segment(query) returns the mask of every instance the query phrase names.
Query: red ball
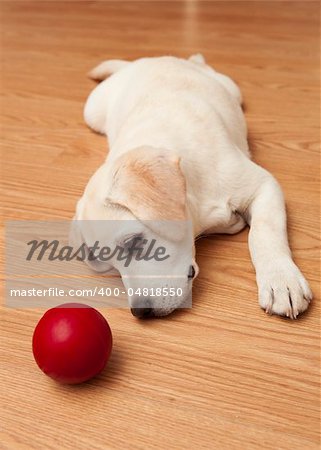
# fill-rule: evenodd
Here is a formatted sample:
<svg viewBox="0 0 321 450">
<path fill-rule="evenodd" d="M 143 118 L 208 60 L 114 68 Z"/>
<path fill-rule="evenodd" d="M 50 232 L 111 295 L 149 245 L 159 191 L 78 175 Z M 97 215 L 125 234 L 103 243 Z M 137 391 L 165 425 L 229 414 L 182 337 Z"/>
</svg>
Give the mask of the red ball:
<svg viewBox="0 0 321 450">
<path fill-rule="evenodd" d="M 108 361 L 112 348 L 112 333 L 106 320 L 97 310 L 87 305 L 70 303 L 60 305 L 47 311 L 39 321 L 34 331 L 33 338 L 33 355 L 40 369 L 48 376 L 61 383 L 74 384 L 83 382 L 93 377 L 102 371 Z"/>
</svg>

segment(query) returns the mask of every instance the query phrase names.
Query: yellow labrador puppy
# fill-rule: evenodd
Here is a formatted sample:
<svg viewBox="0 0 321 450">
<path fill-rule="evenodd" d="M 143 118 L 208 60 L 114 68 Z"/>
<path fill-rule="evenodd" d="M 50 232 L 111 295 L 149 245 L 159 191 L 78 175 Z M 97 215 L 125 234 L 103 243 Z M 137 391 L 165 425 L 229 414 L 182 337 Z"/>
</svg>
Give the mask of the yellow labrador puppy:
<svg viewBox="0 0 321 450">
<path fill-rule="evenodd" d="M 160 278 L 159 285 L 180 288 L 179 295 L 162 294 L 156 298 L 144 294 L 144 303 L 136 307 L 137 297 L 132 294 L 139 285 L 139 275 L 151 273 L 159 268 L 153 260 L 143 265 L 134 262 L 128 269 L 116 259 L 105 263 L 95 261 L 95 269 L 104 272 L 113 267 L 120 271 L 126 288 L 132 287 L 129 301 L 133 314 L 139 317 L 166 315 L 183 304 L 190 292 L 193 279 L 198 271 L 194 258 L 194 237 L 211 233 L 236 233 L 249 224 L 249 248 L 256 272 L 260 306 L 268 312 L 294 318 L 307 309 L 312 295 L 306 280 L 292 259 L 287 239 L 285 206 L 281 188 L 271 174 L 251 161 L 247 140 L 247 129 L 241 106 L 242 100 L 240 90 L 231 79 L 207 65 L 202 55 L 194 55 L 187 60 L 169 56 L 139 59 L 133 62 L 110 60 L 102 63 L 90 72 L 91 78 L 102 81 L 91 93 L 85 106 L 84 117 L 89 127 L 108 136 L 110 150 L 106 161 L 91 178 L 77 206 L 76 219 L 80 221 L 136 220 L 130 233 L 120 226 L 108 231 L 103 239 L 124 246 L 134 238 L 160 239 L 173 258 L 160 269 L 162 274 L 172 274 L 176 263 L 187 275 L 173 282 Z M 96 240 L 95 231 L 88 226 L 80 234 L 88 246 Z M 162 226 L 163 221 L 170 221 L 171 226 Z M 192 234 L 188 230 L 187 223 L 192 223 Z"/>
</svg>

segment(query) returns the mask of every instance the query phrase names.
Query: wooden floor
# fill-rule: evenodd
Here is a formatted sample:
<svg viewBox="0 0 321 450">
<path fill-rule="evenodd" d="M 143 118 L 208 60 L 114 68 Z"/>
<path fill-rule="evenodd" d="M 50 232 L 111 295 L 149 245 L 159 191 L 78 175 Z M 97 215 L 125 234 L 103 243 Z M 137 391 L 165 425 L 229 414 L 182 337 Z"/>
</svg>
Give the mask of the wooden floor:
<svg viewBox="0 0 321 450">
<path fill-rule="evenodd" d="M 173 54 L 184 57 L 200 51 L 215 68 L 231 76 L 239 83 L 244 96 L 250 143 L 254 159 L 274 174 L 283 186 L 288 206 L 290 239 L 295 259 L 311 284 L 316 298 L 309 312 L 296 321 L 267 316 L 259 309 L 253 270 L 247 246 L 247 230 L 235 236 L 214 236 L 197 242 L 197 255 L 201 273 L 194 286 L 194 309 L 160 320 L 138 321 L 126 310 L 103 309 L 114 333 L 114 351 L 109 365 L 102 375 L 84 385 L 76 387 L 60 386 L 46 378 L 37 368 L 31 353 L 32 332 L 43 311 L 1 308 L 2 363 L 0 368 L 2 399 L 2 449 L 82 450 L 109 449 L 318 449 L 319 417 L 319 189 L 319 2 L 313 2 L 132 2 L 33 2 L 1 1 L 2 21 L 1 137 L 4 144 L 2 174 L 4 182 L 3 219 L 70 219 L 88 178 L 104 159 L 106 150 L 105 139 L 86 128 L 82 118 L 82 108 L 93 83 L 86 78 L 86 72 L 103 59 L 117 57 L 133 59 L 143 56 Z"/>
</svg>

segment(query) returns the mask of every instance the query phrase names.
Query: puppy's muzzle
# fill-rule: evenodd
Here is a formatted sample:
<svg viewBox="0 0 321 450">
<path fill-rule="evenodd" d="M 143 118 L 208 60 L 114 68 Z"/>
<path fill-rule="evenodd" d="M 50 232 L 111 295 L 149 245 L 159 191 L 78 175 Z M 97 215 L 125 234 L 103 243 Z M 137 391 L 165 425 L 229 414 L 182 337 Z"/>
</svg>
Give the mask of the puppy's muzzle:
<svg viewBox="0 0 321 450">
<path fill-rule="evenodd" d="M 132 304 L 131 313 L 136 317 L 142 319 L 154 317 L 162 314 L 158 314 L 157 307 L 156 309 L 152 307 L 155 302 L 155 299 L 149 298 L 143 297 L 145 298 L 136 298 Z M 187 275 L 187 278 L 189 281 L 194 279 L 197 274 L 197 265 L 195 269 L 194 265 L 190 265 Z"/>
<path fill-rule="evenodd" d="M 154 316 L 153 308 L 131 308 L 131 312 L 133 315 L 134 316 L 138 318 L 149 318 Z"/>
<path fill-rule="evenodd" d="M 195 278 L 196 272 L 196 271 L 193 265 L 192 264 L 189 268 L 188 276 L 188 280 L 189 278 L 190 280 Z"/>
</svg>

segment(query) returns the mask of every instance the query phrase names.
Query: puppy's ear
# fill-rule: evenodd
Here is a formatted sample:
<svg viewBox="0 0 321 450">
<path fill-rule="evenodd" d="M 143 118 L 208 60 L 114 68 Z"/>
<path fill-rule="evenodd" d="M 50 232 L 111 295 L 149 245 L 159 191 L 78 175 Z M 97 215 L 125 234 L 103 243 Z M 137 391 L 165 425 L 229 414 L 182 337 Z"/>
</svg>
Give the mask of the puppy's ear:
<svg viewBox="0 0 321 450">
<path fill-rule="evenodd" d="M 107 201 L 118 204 L 130 210 L 135 217 L 141 221 L 149 221 L 146 225 L 152 228 L 157 232 L 164 235 L 164 222 L 170 223 L 175 229 L 175 236 L 168 230 L 167 234 L 171 234 L 171 239 L 176 240 L 181 238 L 180 233 L 176 229 L 179 221 L 187 221 L 186 206 L 186 194 L 185 179 L 180 168 L 179 159 L 168 152 L 152 148 L 140 148 L 131 151 L 119 157 L 115 163 L 112 182 Z"/>
</svg>

